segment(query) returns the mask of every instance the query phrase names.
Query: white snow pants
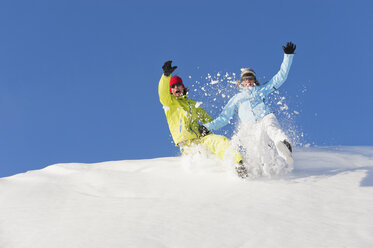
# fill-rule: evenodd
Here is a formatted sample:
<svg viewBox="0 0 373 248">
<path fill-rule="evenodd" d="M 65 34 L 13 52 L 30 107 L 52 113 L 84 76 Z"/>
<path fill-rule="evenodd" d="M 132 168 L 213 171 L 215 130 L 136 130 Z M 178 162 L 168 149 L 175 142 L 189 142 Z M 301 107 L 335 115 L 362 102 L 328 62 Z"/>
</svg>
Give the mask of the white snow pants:
<svg viewBox="0 0 373 248">
<path fill-rule="evenodd" d="M 276 144 L 285 140 L 289 141 L 288 137 L 285 134 L 281 128 L 279 123 L 276 117 L 273 113 L 271 113 L 267 115 L 262 119 L 257 124 L 262 126 L 263 130 L 265 130 L 270 139 Z"/>
<path fill-rule="evenodd" d="M 291 165 L 293 164 L 293 160 L 292 155 L 288 148 L 283 142 L 285 140 L 290 141 L 280 127 L 279 123 L 278 123 L 277 119 L 273 113 L 271 113 L 263 118 L 261 121 L 263 126 L 267 133 L 269 137 L 274 143 L 276 147 L 278 154 L 285 160 L 287 164 Z"/>
<path fill-rule="evenodd" d="M 281 128 L 279 123 L 276 117 L 273 113 L 271 113 L 267 115 L 262 119 L 255 123 L 251 123 L 241 122 L 239 126 L 238 131 L 235 136 L 241 138 L 239 139 L 250 137 L 261 135 L 264 132 L 268 137 L 274 144 L 281 142 L 285 140 L 289 140 L 288 138 Z"/>
<path fill-rule="evenodd" d="M 277 144 L 285 140 L 289 140 L 288 138 L 281 128 L 279 123 L 277 119 L 273 113 L 270 113 L 262 119 L 255 123 L 242 122 L 239 124 L 238 131 L 232 139 L 239 144 L 249 147 L 248 146 L 252 147 L 259 144 L 259 141 L 262 141 L 262 137 L 264 136 L 276 145 Z"/>
</svg>

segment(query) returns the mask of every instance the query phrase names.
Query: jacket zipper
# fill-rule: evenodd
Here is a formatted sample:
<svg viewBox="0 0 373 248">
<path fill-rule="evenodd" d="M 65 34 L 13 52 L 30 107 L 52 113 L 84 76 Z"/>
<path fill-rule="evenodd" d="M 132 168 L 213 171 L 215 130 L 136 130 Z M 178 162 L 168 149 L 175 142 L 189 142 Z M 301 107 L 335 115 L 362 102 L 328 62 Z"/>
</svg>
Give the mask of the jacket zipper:
<svg viewBox="0 0 373 248">
<path fill-rule="evenodd" d="M 189 127 L 192 132 L 197 136 L 198 139 L 199 137 L 199 136 L 192 128 L 191 123 L 192 119 L 192 115 L 190 103 L 187 99 L 187 102 L 189 107 L 190 115 L 191 119 L 190 117 Z"/>
</svg>

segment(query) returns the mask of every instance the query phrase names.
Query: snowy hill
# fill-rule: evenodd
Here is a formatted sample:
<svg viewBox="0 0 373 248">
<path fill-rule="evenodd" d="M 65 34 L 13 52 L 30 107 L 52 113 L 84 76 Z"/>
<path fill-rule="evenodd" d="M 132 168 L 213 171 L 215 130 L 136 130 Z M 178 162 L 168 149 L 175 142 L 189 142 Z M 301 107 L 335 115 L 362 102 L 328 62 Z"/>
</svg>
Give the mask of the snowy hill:
<svg viewBox="0 0 373 248">
<path fill-rule="evenodd" d="M 299 149 L 294 152 L 294 171 L 287 177 L 271 179 L 240 180 L 219 164 L 203 161 L 187 165 L 178 157 L 143 160 L 108 162 L 93 164 L 56 164 L 43 169 L 0 179 L 0 248 L 29 248 L 122 247 L 342 247 L 373 247 L 373 147 L 322 147 Z"/>
</svg>

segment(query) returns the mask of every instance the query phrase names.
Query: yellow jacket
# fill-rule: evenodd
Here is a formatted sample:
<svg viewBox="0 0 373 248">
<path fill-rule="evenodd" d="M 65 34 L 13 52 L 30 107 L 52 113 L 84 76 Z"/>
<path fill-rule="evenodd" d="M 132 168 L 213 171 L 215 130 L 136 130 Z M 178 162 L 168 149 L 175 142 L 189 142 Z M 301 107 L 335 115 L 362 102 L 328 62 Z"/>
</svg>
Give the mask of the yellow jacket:
<svg viewBox="0 0 373 248">
<path fill-rule="evenodd" d="M 211 122 L 213 119 L 207 114 L 205 110 L 200 107 L 197 102 L 187 98 L 187 96 L 176 97 L 170 94 L 170 90 L 169 85 L 171 76 L 162 75 L 162 76 L 159 82 L 159 89 L 158 89 L 160 101 L 163 106 L 171 134 L 176 145 L 178 146 L 180 142 L 198 138 L 201 136 L 198 130 L 199 125 L 198 121 L 205 123 Z"/>
</svg>

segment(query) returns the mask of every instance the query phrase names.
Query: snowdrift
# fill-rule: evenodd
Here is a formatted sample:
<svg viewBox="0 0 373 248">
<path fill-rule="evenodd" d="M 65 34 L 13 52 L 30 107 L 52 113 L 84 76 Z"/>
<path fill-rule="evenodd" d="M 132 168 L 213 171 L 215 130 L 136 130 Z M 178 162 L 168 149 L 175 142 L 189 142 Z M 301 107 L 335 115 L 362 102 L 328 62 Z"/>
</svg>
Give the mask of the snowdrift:
<svg viewBox="0 0 373 248">
<path fill-rule="evenodd" d="M 194 161 L 192 166 L 185 166 L 180 157 L 98 163 L 94 164 L 56 164 L 43 169 L 0 179 L 0 248 L 19 248 L 132 247 L 319 247 L 373 247 L 373 147 L 320 147 L 299 149 L 294 152 L 295 163 L 293 172 L 285 177 L 270 179 L 265 178 L 243 181 L 219 165 L 204 161 Z"/>
</svg>

